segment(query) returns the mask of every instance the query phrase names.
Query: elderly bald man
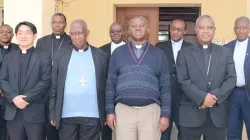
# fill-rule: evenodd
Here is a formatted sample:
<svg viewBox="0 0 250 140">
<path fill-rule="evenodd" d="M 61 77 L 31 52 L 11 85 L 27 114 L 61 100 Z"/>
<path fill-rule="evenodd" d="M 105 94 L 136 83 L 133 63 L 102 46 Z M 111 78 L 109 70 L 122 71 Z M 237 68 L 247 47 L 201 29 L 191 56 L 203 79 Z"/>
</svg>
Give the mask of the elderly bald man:
<svg viewBox="0 0 250 140">
<path fill-rule="evenodd" d="M 105 121 L 104 104 L 105 88 L 108 62 L 109 58 L 107 54 L 101 50 L 87 43 L 87 39 L 89 32 L 86 22 L 80 19 L 72 22 L 70 26 L 70 35 L 73 45 L 60 50 L 64 52 L 58 54 L 57 58 L 53 66 L 52 77 L 52 83 L 50 101 L 50 116 L 51 124 L 55 126 L 59 131 L 60 140 L 99 140 L 102 127 L 104 126 Z"/>
</svg>

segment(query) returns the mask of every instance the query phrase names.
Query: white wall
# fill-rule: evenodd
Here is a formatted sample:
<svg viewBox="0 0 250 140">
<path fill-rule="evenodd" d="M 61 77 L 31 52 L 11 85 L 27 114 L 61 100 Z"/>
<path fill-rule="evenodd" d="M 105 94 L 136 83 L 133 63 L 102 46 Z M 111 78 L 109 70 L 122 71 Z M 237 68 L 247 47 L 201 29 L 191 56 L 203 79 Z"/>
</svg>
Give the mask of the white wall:
<svg viewBox="0 0 250 140">
<path fill-rule="evenodd" d="M 54 13 L 55 1 L 53 0 L 5 0 L 4 3 L 4 10 L 5 14 L 4 19 L 5 23 L 8 24 L 14 28 L 19 22 L 26 21 L 32 22 L 37 27 L 38 33 L 38 38 L 50 32 L 50 18 Z M 14 37 L 13 42 L 16 42 Z"/>
</svg>

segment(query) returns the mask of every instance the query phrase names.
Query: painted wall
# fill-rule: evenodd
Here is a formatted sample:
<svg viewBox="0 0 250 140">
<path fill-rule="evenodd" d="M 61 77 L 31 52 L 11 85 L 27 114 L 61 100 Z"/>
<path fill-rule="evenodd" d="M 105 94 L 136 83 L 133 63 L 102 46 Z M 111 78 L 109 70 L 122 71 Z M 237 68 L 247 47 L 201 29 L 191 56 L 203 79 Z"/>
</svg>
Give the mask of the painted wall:
<svg viewBox="0 0 250 140">
<path fill-rule="evenodd" d="M 69 24 L 75 19 L 79 18 L 83 19 L 87 22 L 90 31 L 89 40 L 90 43 L 98 47 L 110 41 L 108 31 L 110 25 L 115 19 L 115 8 L 118 7 L 167 7 L 172 6 L 176 7 L 183 6 L 201 6 L 201 14 L 208 14 L 212 16 L 215 20 L 217 29 L 214 41 L 220 44 L 227 42 L 235 38 L 234 34 L 233 29 L 234 20 L 239 16 L 246 16 L 250 17 L 250 0 L 243 0 L 235 1 L 221 0 L 217 1 L 213 0 L 139 0 L 141 1 L 135 0 L 74 0 L 68 4 L 62 4 L 62 2 L 58 2 L 56 3 L 52 0 L 43 0 L 43 2 L 40 0 L 25 0 L 25 3 L 29 1 L 29 8 L 24 8 L 20 6 L 24 2 L 19 0 L 6 0 L 7 7 L 13 7 L 10 9 L 16 8 L 17 13 L 12 10 L 5 10 L 5 21 L 9 23 L 14 26 L 18 21 L 26 19 L 31 21 L 35 21 L 36 25 L 40 31 L 39 36 L 45 35 L 51 32 L 50 25 L 50 18 L 52 15 L 54 10 L 54 6 L 58 6 L 58 12 L 63 12 L 67 16 L 68 20 L 68 25 L 66 31 L 69 32 Z M 3 1 L 0 0 L 0 7 L 3 7 Z M 29 16 L 20 16 L 26 14 L 27 12 Z"/>
<path fill-rule="evenodd" d="M 250 0 L 246 0 L 246 14 L 250 19 Z"/>
<path fill-rule="evenodd" d="M 4 5 L 3 0 L 0 0 L 0 7 L 2 8 Z"/>
<path fill-rule="evenodd" d="M 19 22 L 24 21 L 29 21 L 36 25 L 38 33 L 37 32 L 38 38 L 51 32 L 50 22 L 51 16 L 49 15 L 53 15 L 55 11 L 54 9 L 55 5 L 55 1 L 49 0 L 5 0 L 4 3 L 4 21 L 7 25 L 8 24 L 14 28 Z M 16 42 L 15 38 L 13 38 L 13 42 Z"/>
<path fill-rule="evenodd" d="M 223 0 L 216 1 L 212 0 L 207 0 L 207 7 L 205 12 L 204 10 L 204 14 L 208 14 L 212 16 L 214 19 L 216 23 L 216 33 L 214 42 L 215 41 L 216 43 L 216 39 L 222 39 L 222 40 L 218 40 L 219 42 L 217 43 L 219 43 L 224 40 L 225 41 L 227 42 L 235 38 L 234 31 L 233 32 L 234 23 L 235 19 L 240 16 L 246 16 L 246 1 L 244 0 L 233 1 Z"/>
<path fill-rule="evenodd" d="M 66 31 L 68 34 L 69 30 L 70 24 L 73 20 L 78 19 L 82 19 L 86 21 L 88 25 L 89 31 L 90 29 L 90 34 L 88 39 L 90 44 L 94 45 L 94 46 L 98 47 L 102 45 L 107 42 L 108 42 L 108 31 L 109 33 L 108 26 L 108 8 L 108 4 L 107 0 L 74 0 L 72 3 L 68 4 L 63 4 L 63 8 L 59 7 L 59 12 L 63 12 L 66 16 L 67 17 L 68 25 Z"/>
<path fill-rule="evenodd" d="M 158 7 L 179 6 L 201 6 L 202 10 L 201 9 L 201 14 L 208 14 L 212 16 L 215 20 L 217 29 L 214 41 L 222 44 L 231 40 L 235 38 L 234 34 L 233 29 L 234 20 L 239 16 L 246 16 L 246 1 L 250 1 L 248 0 L 231 1 L 225 0 L 221 0 L 217 1 L 213 0 L 144 0 L 137 1 L 139 0 L 74 0 L 69 4 L 65 4 L 59 9 L 66 15 L 68 19 L 68 23 L 77 18 L 85 19 L 88 24 L 90 32 L 89 41 L 92 44 L 96 46 L 100 46 L 110 41 L 109 39 L 108 30 L 109 26 L 115 19 L 115 6 L 122 7 L 144 7 L 142 6 L 150 7 L 154 6 Z M 250 8 L 250 2 L 248 2 Z M 250 11 L 248 9 L 248 14 Z"/>
</svg>

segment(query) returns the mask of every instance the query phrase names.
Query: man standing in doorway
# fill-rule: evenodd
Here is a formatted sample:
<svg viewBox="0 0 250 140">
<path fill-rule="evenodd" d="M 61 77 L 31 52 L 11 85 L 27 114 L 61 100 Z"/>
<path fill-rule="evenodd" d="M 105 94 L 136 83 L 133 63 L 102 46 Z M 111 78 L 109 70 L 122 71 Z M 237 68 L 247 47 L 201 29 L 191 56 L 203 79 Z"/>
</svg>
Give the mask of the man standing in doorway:
<svg viewBox="0 0 250 140">
<path fill-rule="evenodd" d="M 122 24 L 118 22 L 114 22 L 110 27 L 109 32 L 111 40 L 111 42 L 100 47 L 100 48 L 111 56 L 112 52 L 117 48 L 120 46 L 124 45 L 126 43 L 123 41 L 124 37 L 124 29 Z M 102 139 L 105 140 L 110 140 L 108 139 Z"/>
<path fill-rule="evenodd" d="M 100 47 L 100 49 L 101 49 L 111 56 L 114 50 L 119 47 L 125 44 L 124 40 L 123 42 L 124 34 L 124 29 L 122 24 L 118 22 L 113 22 L 115 23 L 112 23 L 109 29 L 110 39 L 111 37 L 111 42 Z M 106 126 L 104 126 L 102 133 L 102 140 L 112 140 L 112 131 L 107 124 Z"/>
<path fill-rule="evenodd" d="M 161 132 L 164 132 L 168 128 L 171 111 L 170 103 L 171 101 L 171 93 L 168 69 L 166 56 L 162 50 L 153 46 L 146 40 L 149 32 L 148 23 L 144 17 L 140 16 L 136 16 L 129 21 L 129 32 L 132 37 L 132 41 L 116 49 L 113 53 L 110 60 L 106 92 L 106 101 L 107 123 L 112 130 L 115 130 L 117 140 L 160 140 Z"/>
<path fill-rule="evenodd" d="M 176 62 L 178 51 L 182 48 L 184 48 L 192 44 L 189 43 L 184 41 L 184 38 L 183 38 L 187 31 L 187 25 L 185 21 L 181 19 L 174 19 L 170 25 L 170 34 L 171 40 L 170 40 L 166 42 L 161 42 L 156 45 L 156 47 L 158 47 L 164 51 L 167 57 L 170 78 L 171 92 L 172 93 L 171 98 L 171 114 L 169 128 L 162 134 L 161 139 L 162 140 L 170 140 L 171 138 L 171 131 L 173 126 L 173 122 L 174 122 L 177 128 L 178 132 L 178 140 L 180 139 L 179 126 L 179 109 L 178 111 L 180 100 L 180 95 L 181 89 L 177 79 Z"/>
</svg>

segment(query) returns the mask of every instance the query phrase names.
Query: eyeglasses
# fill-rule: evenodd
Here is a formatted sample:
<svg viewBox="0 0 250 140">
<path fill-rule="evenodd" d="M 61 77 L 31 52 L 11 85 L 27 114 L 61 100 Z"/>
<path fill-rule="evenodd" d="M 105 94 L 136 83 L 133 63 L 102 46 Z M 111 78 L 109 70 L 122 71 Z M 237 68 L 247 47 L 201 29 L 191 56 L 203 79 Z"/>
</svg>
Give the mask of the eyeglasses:
<svg viewBox="0 0 250 140">
<path fill-rule="evenodd" d="M 113 33 L 111 34 L 116 33 L 121 33 L 123 31 L 121 30 L 110 30 L 110 33 Z"/>
<path fill-rule="evenodd" d="M 182 32 L 184 29 L 177 27 L 179 28 L 173 27 L 170 28 L 171 31 L 175 31 Z"/>
</svg>

